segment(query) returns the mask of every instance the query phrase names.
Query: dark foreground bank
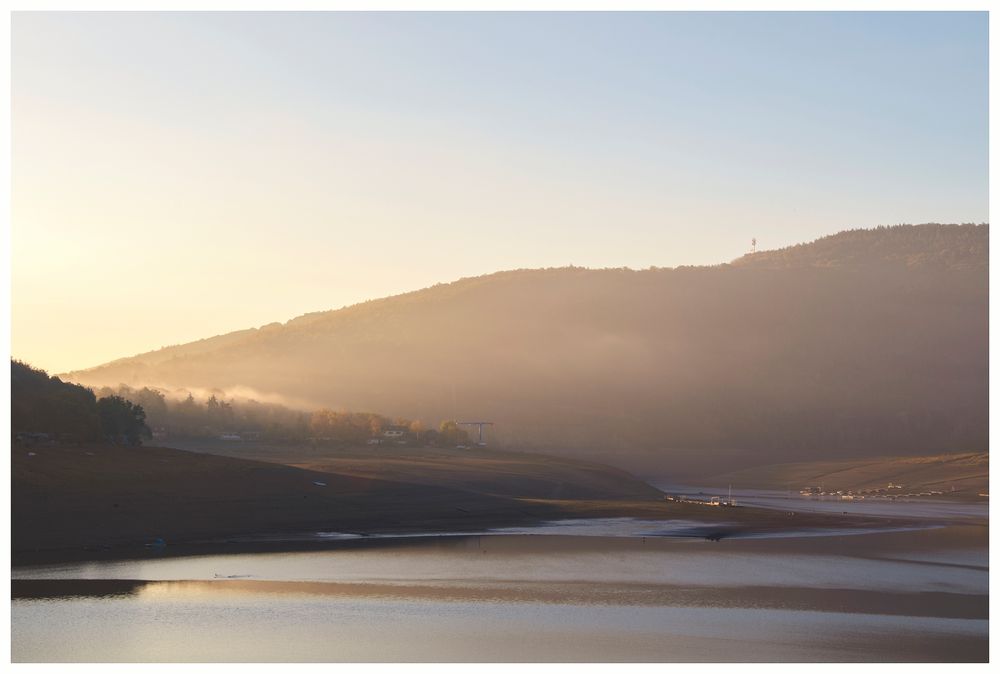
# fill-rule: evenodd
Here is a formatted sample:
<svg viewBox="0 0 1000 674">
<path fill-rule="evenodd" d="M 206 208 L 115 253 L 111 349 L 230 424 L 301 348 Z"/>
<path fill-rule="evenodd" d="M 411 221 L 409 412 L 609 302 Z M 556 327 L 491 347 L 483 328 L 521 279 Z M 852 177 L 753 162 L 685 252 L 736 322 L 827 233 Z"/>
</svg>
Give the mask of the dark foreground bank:
<svg viewBox="0 0 1000 674">
<path fill-rule="evenodd" d="M 451 487 L 375 479 L 164 448 L 82 447 L 53 446 L 36 448 L 14 447 L 12 452 L 13 560 L 14 565 L 59 561 L 320 549 L 340 545 L 337 541 L 311 536 L 317 532 L 337 532 L 358 537 L 386 534 L 480 532 L 501 527 L 526 526 L 552 520 L 610 517 L 692 521 L 703 525 L 690 534 L 714 540 L 761 532 L 818 529 L 884 528 L 902 523 L 879 518 L 785 512 L 748 508 L 723 508 L 664 501 L 659 492 L 635 478 L 623 478 L 618 470 L 597 489 L 592 473 L 580 480 L 578 465 L 565 473 L 577 498 L 538 498 L 539 486 L 522 476 L 496 482 L 489 493 Z"/>
</svg>

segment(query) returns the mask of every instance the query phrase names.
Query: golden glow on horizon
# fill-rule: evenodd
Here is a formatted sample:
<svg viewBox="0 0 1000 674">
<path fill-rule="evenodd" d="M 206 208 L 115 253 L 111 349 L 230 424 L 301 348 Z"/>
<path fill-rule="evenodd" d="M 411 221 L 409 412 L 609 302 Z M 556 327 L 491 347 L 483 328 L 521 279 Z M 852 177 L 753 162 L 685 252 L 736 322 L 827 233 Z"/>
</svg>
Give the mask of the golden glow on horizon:
<svg viewBox="0 0 1000 674">
<path fill-rule="evenodd" d="M 936 18 L 933 25 L 955 49 L 953 61 L 922 61 L 927 32 L 894 38 L 924 80 L 958 88 L 939 111 L 898 77 L 890 87 L 880 73 L 901 67 L 894 60 L 863 63 L 816 54 L 833 72 L 826 83 L 809 71 L 771 74 L 807 91 L 792 117 L 780 85 L 758 90 L 749 105 L 740 68 L 750 52 L 766 67 L 797 42 L 794 30 L 764 44 L 738 26 L 728 27 L 737 61 L 718 51 L 711 17 L 677 15 L 636 22 L 633 17 L 425 17 L 237 15 L 16 14 L 12 22 L 12 355 L 53 372 L 83 368 L 136 353 L 502 269 L 569 265 L 637 268 L 725 262 L 744 253 L 753 236 L 767 249 L 802 242 L 849 227 L 904 222 L 986 220 L 984 120 L 975 106 L 980 90 L 954 74 L 969 61 L 979 68 L 979 25 L 974 18 Z M 968 137 L 941 136 L 909 119 L 922 143 L 914 143 L 896 117 L 844 118 L 831 128 L 825 95 L 859 110 L 880 110 L 880 100 L 928 113 L 936 125 L 949 114 Z M 864 96 L 828 89 L 848 76 L 881 83 Z M 830 53 L 841 54 L 836 31 L 860 29 L 829 19 Z M 668 69 L 677 49 L 690 56 L 688 70 Z M 561 22 L 556 42 L 537 22 Z M 862 149 L 874 159 L 858 166 Z"/>
</svg>

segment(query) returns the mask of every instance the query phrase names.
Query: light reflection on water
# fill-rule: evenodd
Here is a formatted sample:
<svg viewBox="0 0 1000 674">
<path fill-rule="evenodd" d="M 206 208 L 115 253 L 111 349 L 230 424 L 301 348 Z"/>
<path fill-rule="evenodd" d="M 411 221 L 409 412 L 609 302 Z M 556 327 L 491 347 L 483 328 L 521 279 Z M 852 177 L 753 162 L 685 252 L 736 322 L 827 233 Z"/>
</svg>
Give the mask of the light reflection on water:
<svg viewBox="0 0 1000 674">
<path fill-rule="evenodd" d="M 875 589 L 885 591 L 939 591 L 985 593 L 989 585 L 984 550 L 972 560 L 966 548 L 938 554 L 935 564 L 921 564 L 919 551 L 912 551 L 910 559 L 845 553 L 838 538 L 812 544 L 805 539 L 790 551 L 775 552 L 759 541 L 756 548 L 734 542 L 714 543 L 698 540 L 577 538 L 558 536 L 510 536 L 425 539 L 402 545 L 355 545 L 327 551 L 238 555 L 220 555 L 76 564 L 14 569 L 13 578 L 172 580 L 201 580 L 241 576 L 258 580 L 357 582 L 473 582 L 478 581 L 648 583 L 714 587 L 752 585 Z M 893 557 L 907 552 L 902 548 L 892 552 Z M 955 565 L 944 572 L 941 563 Z"/>
<path fill-rule="evenodd" d="M 12 601 L 12 652 L 14 660 L 139 661 L 525 661 L 930 660 L 985 659 L 988 623 L 985 612 L 988 578 L 985 551 L 942 530 L 821 539 L 724 541 L 524 535 L 382 541 L 347 541 L 339 549 L 311 552 L 200 556 L 15 568 L 15 598 L 19 581 L 75 585 L 77 579 L 92 579 L 78 595 Z M 104 581 L 108 589 L 90 593 L 88 586 Z"/>
<path fill-rule="evenodd" d="M 183 600 L 164 602 L 82 600 L 14 603 L 11 652 L 14 660 L 137 661 L 567 661 L 888 660 L 985 658 L 985 621 L 758 609 L 724 609 L 664 606 L 610 606 L 471 602 L 403 601 L 382 599 L 310 601 L 295 597 L 246 597 L 215 601 Z"/>
</svg>

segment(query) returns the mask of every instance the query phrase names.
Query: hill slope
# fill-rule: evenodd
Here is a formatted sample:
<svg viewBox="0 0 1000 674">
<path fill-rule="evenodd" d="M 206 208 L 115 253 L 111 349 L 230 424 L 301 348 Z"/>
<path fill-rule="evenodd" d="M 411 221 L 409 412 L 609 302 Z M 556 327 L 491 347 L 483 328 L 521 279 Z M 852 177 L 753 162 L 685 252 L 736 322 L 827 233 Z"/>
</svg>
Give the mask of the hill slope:
<svg viewBox="0 0 1000 674">
<path fill-rule="evenodd" d="M 644 270 L 572 268 L 500 272 L 216 338 L 122 360 L 65 376 L 88 385 L 147 384 L 167 387 L 248 388 L 323 405 L 430 419 L 476 417 L 497 421 L 495 441 L 584 455 L 635 470 L 705 472 L 757 464 L 836 457 L 983 450 L 987 440 L 988 225 L 920 225 L 841 233 L 803 246 L 757 254 L 717 267 Z"/>
<path fill-rule="evenodd" d="M 828 461 L 772 465 L 737 471 L 709 479 L 708 483 L 720 485 L 736 483 L 745 488 L 782 489 L 821 485 L 830 490 L 885 488 L 888 483 L 901 484 L 908 491 L 943 491 L 949 497 L 974 498 L 988 490 L 989 474 L 989 457 L 986 452 L 919 457 L 884 457 L 862 460 Z"/>
<path fill-rule="evenodd" d="M 557 499 L 580 499 L 661 498 L 663 493 L 625 472 L 604 465 L 539 454 L 498 450 L 473 446 L 464 449 L 385 445 L 374 448 L 367 446 L 357 447 L 233 442 L 193 439 L 169 441 L 172 447 L 258 461 L 271 462 L 340 475 L 401 482 L 469 491 L 503 497 Z"/>
</svg>

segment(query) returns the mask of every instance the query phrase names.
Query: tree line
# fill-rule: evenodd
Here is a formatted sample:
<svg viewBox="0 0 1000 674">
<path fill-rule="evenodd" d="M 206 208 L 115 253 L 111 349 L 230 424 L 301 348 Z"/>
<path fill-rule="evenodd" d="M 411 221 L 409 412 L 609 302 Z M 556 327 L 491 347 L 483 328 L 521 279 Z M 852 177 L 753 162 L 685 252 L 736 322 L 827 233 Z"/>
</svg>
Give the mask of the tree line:
<svg viewBox="0 0 1000 674">
<path fill-rule="evenodd" d="M 422 421 L 367 412 L 336 411 L 325 407 L 308 413 L 277 404 L 243 399 L 225 399 L 221 393 L 197 400 L 191 392 L 179 399 L 166 396 L 163 392 L 147 387 L 133 388 L 123 384 L 115 388 L 103 387 L 96 390 L 99 397 L 120 397 L 142 407 L 145 411 L 148 425 L 156 432 L 162 431 L 170 436 L 194 439 L 233 435 L 280 443 L 314 441 L 348 444 L 364 444 L 370 439 L 383 437 L 383 432 L 391 428 L 403 431 L 407 441 L 425 445 L 449 446 L 468 443 L 468 433 L 453 421 L 442 421 L 437 428 L 427 428 Z"/>
<path fill-rule="evenodd" d="M 311 437 L 317 440 L 338 442 L 346 444 L 359 444 L 373 438 L 380 438 L 386 430 L 398 430 L 404 433 L 407 441 L 422 445 L 431 445 L 445 447 L 469 443 L 468 433 L 451 420 L 441 421 L 437 429 L 427 428 L 422 421 L 399 417 L 392 419 L 379 414 L 368 413 L 340 412 L 324 408 L 311 413 L 310 422 Z"/>
<path fill-rule="evenodd" d="M 89 388 L 61 381 L 58 377 L 49 377 L 46 372 L 12 359 L 11 364 L 11 427 L 13 432 L 23 438 L 71 441 L 106 441 L 114 444 L 137 445 L 151 435 L 142 406 L 116 395 L 98 396 Z"/>
<path fill-rule="evenodd" d="M 469 443 L 468 433 L 453 421 L 442 421 L 437 428 L 427 428 L 422 421 L 365 412 L 336 411 L 324 408 L 309 413 L 291 409 L 282 405 L 251 400 L 229 400 L 214 394 L 200 400 L 189 392 L 186 397 L 171 398 L 155 388 L 122 386 L 92 389 L 51 377 L 44 371 L 12 359 L 12 431 L 24 437 L 83 442 L 104 440 L 118 444 L 139 445 L 144 440 L 165 436 L 194 439 L 219 437 L 230 434 L 278 443 L 315 441 L 345 444 L 363 444 L 373 438 L 381 438 L 387 429 L 401 430 L 406 441 L 423 445 L 451 446 Z"/>
</svg>

